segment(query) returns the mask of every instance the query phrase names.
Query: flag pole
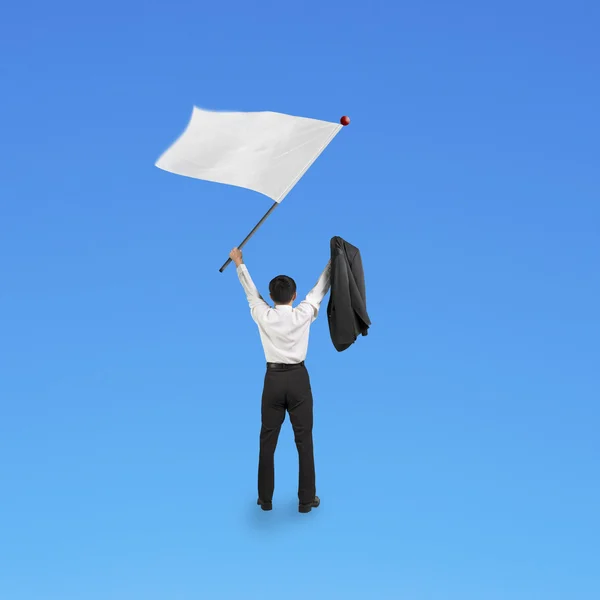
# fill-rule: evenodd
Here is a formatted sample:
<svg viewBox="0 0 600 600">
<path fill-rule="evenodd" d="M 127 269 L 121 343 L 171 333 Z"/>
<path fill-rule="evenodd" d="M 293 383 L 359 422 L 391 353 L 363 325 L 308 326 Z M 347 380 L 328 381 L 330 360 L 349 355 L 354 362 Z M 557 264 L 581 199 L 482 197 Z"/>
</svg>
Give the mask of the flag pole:
<svg viewBox="0 0 600 600">
<path fill-rule="evenodd" d="M 244 245 L 257 230 L 281 201 L 284 195 L 279 198 L 279 201 L 274 201 L 274 203 L 262 218 L 237 248 L 241 249 Z M 288 188 L 286 194 L 291 188 L 310 166 L 316 157 L 307 164 L 305 168 L 296 179 Z M 347 116 L 343 116 L 340 120 L 341 125 L 345 127 L 350 124 L 350 118 Z M 229 258 L 219 270 L 219 272 L 223 272 L 224 270 L 232 260 Z M 337 130 L 323 146 L 317 155 L 319 154 L 337 132 Z"/>
<path fill-rule="evenodd" d="M 244 245 L 250 238 L 258 229 L 271 213 L 279 204 L 279 202 L 274 201 L 273 205 L 270 208 L 257 224 L 242 242 L 236 248 L 241 249 Z M 230 262 L 232 262 L 230 257 L 219 270 L 219 272 L 223 272 Z"/>
</svg>

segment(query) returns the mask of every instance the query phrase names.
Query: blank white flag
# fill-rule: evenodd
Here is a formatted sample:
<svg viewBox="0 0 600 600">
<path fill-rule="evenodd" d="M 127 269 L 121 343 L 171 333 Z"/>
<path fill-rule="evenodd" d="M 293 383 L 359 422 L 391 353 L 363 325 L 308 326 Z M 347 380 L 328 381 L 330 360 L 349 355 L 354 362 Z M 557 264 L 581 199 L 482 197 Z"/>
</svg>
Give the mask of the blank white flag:
<svg viewBox="0 0 600 600">
<path fill-rule="evenodd" d="M 169 172 L 194 178 L 251 189 L 267 196 L 277 202 L 282 200 L 341 129 L 342 125 L 330 122 L 272 112 L 217 112 L 204 110 L 194 107 L 193 114 L 185 132 L 157 161 L 156 166 Z"/>
</svg>

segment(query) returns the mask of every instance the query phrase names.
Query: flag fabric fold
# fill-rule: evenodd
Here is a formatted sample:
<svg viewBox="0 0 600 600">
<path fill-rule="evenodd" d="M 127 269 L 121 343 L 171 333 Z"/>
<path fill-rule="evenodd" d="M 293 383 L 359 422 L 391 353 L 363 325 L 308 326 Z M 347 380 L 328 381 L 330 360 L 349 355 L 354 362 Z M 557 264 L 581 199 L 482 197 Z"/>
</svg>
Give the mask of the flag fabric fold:
<svg viewBox="0 0 600 600">
<path fill-rule="evenodd" d="M 342 124 L 272 112 L 224 112 L 208 111 L 194 107 L 191 119 L 185 131 L 156 162 L 157 167 L 176 174 L 203 180 L 250 189 L 265 195 L 279 204 L 342 128 Z"/>
</svg>

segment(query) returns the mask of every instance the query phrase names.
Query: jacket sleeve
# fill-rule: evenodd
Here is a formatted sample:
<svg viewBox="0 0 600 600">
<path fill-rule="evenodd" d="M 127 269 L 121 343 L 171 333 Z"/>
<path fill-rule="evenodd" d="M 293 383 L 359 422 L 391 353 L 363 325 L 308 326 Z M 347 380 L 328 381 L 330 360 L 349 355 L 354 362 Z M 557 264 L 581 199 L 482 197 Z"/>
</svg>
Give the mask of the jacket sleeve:
<svg viewBox="0 0 600 600">
<path fill-rule="evenodd" d="M 310 315 L 311 323 L 317 318 L 321 303 L 330 288 L 330 283 L 331 261 L 329 261 L 321 274 L 315 286 L 310 290 L 305 299 L 297 306 L 300 310 Z"/>
<path fill-rule="evenodd" d="M 340 237 L 332 238 L 331 246 L 332 252 L 332 272 L 331 293 L 328 314 L 330 330 L 332 341 L 337 350 L 341 351 L 354 342 L 354 323 L 355 319 L 350 292 L 350 283 L 352 275 L 346 249 Z"/>
<path fill-rule="evenodd" d="M 350 262 L 351 275 L 350 282 L 350 296 L 353 309 L 356 315 L 363 324 L 358 323 L 359 328 L 363 335 L 367 335 L 366 330 L 370 326 L 371 322 L 368 315 L 366 305 L 366 290 L 363 265 L 360 251 L 356 249 Z"/>
</svg>

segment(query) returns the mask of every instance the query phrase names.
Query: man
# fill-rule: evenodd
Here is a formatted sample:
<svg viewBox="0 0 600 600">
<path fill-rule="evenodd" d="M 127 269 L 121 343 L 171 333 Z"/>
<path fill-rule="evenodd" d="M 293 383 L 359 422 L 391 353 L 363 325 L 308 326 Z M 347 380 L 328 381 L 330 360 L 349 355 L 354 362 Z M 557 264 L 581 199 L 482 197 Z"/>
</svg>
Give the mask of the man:
<svg viewBox="0 0 600 600">
<path fill-rule="evenodd" d="M 304 363 L 307 353 L 310 326 L 317 318 L 321 303 L 330 287 L 330 273 L 331 261 L 328 262 L 316 285 L 296 308 L 292 306 L 296 296 L 296 284 L 292 278 L 281 275 L 274 278 L 269 285 L 270 296 L 275 308 L 270 307 L 257 290 L 243 261 L 242 251 L 235 247 L 229 255 L 236 266 L 238 276 L 246 294 L 253 320 L 257 323 L 267 363 L 262 396 L 260 446 L 258 477 L 258 504 L 264 510 L 271 510 L 274 487 L 274 455 L 280 431 L 287 409 L 293 429 L 299 458 L 299 483 L 298 488 L 299 512 L 306 513 L 319 506 L 320 500 L 316 495 L 312 431 L 313 423 L 313 400 L 308 372 Z"/>
</svg>

